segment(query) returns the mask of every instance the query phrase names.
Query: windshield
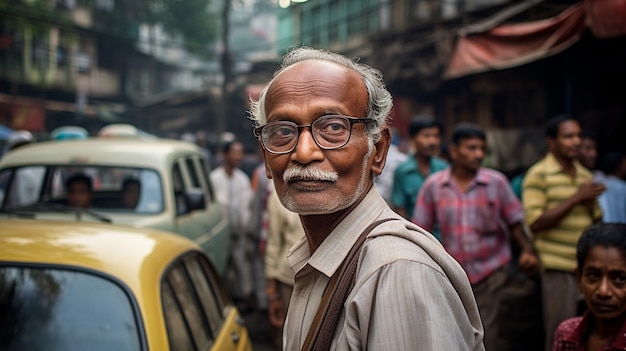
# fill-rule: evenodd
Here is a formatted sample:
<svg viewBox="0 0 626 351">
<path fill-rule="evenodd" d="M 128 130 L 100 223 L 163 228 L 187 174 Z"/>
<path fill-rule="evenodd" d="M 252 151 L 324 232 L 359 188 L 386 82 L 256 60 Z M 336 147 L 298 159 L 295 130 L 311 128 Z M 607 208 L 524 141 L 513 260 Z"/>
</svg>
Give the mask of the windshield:
<svg viewBox="0 0 626 351">
<path fill-rule="evenodd" d="M 34 165 L 0 170 L 0 209 L 14 209 L 28 207 L 44 210 L 46 205 L 65 206 L 75 208 L 91 209 L 107 212 L 121 212 L 145 214 L 159 213 L 163 211 L 163 189 L 160 176 L 156 171 L 149 169 L 125 167 L 73 166 L 40 166 Z"/>
<path fill-rule="evenodd" d="M 60 268 L 41 268 L 0 265 L 0 333 L 3 350 L 61 350 L 65 351 L 80 350 L 141 350 L 140 328 L 129 297 L 121 287 L 112 281 L 86 272 L 73 271 Z"/>
</svg>

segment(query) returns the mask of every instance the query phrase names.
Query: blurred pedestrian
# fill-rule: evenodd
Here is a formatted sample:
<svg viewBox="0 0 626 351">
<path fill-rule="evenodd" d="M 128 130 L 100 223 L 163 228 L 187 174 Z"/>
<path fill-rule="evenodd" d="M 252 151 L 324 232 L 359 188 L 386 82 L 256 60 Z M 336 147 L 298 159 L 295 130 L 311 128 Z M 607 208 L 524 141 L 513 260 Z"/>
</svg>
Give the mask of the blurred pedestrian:
<svg viewBox="0 0 626 351">
<path fill-rule="evenodd" d="M 264 261 L 268 235 L 267 221 L 268 215 L 267 204 L 272 185 L 268 178 L 266 177 L 264 164 L 262 163 L 255 167 L 252 173 L 251 185 L 252 191 L 252 199 L 250 209 L 250 217 L 248 233 L 250 233 L 253 246 L 251 261 L 253 272 L 253 294 L 255 297 L 257 308 L 261 311 L 267 310 L 268 303 L 266 292 L 265 265 Z"/>
<path fill-rule="evenodd" d="M 602 209 L 604 222 L 621 223 L 626 223 L 626 154 L 619 151 L 612 151 L 605 154 L 602 159 L 602 168 L 605 173 L 605 177 L 601 182 L 606 186 L 606 190 L 598 198 L 600 206 Z"/>
<path fill-rule="evenodd" d="M 430 175 L 444 169 L 448 166 L 447 162 L 436 156 L 440 154 L 443 128 L 441 124 L 430 116 L 417 116 L 411 122 L 409 128 L 409 133 L 414 152 L 406 161 L 398 166 L 394 173 L 393 188 L 391 198 L 392 208 L 405 218 L 410 219 L 413 213 L 418 193 L 426 178 Z M 439 233 L 432 233 L 437 236 Z"/>
<path fill-rule="evenodd" d="M 11 184 L 6 202 L 6 207 L 17 207 L 31 205 L 38 201 L 40 191 L 43 184 L 43 178 L 45 171 L 45 167 L 36 165 L 17 168 Z M 6 147 L 8 152 L 13 152 L 18 149 L 37 141 L 31 132 L 26 130 L 16 130 L 11 133 L 8 138 Z"/>
<path fill-rule="evenodd" d="M 449 150 L 452 162 L 450 167 L 428 177 L 420 190 L 412 221 L 430 232 L 437 223 L 441 231 L 441 239 L 444 247 L 464 268 L 470 280 L 483 323 L 485 334 L 485 350 L 490 351 L 502 350 L 499 338 L 501 325 L 503 321 L 501 313 L 504 287 L 507 281 L 507 267 L 512 257 L 510 242 L 510 238 L 522 249 L 517 264 L 519 269 L 529 274 L 535 273 L 539 263 L 530 239 L 525 234 L 522 227 L 524 215 L 521 203 L 513 192 L 506 177 L 498 171 L 481 167 L 486 148 L 486 135 L 482 129 L 472 124 L 459 124 L 455 128 Z"/>
<path fill-rule="evenodd" d="M 559 115 L 547 122 L 546 133 L 548 152 L 544 158 L 531 166 L 524 177 L 522 197 L 525 213 L 525 221 L 532 233 L 542 266 L 541 278 L 545 335 L 545 351 L 551 350 L 555 331 L 560 322 L 576 315 L 578 304 L 581 300 L 574 274 L 576 263 L 575 257 L 576 245 L 584 229 L 602 218 L 602 212 L 598 204 L 597 197 L 605 190 L 605 186 L 593 181 L 592 173 L 578 161 L 581 139 L 581 128 L 579 122 L 569 116 Z"/>
<path fill-rule="evenodd" d="M 580 148 L 577 159 L 584 166 L 593 173 L 593 179 L 596 181 L 602 181 L 604 178 L 604 173 L 598 169 L 598 162 L 599 156 L 597 144 L 597 140 L 595 135 L 592 131 L 582 130 L 580 137 L 581 141 L 580 144 Z"/>
<path fill-rule="evenodd" d="M 391 195 L 394 179 L 394 173 L 398 166 L 407 160 L 408 155 L 400 149 L 401 138 L 392 130 L 392 139 L 387 156 L 385 167 L 380 175 L 374 178 L 374 185 L 386 202 L 391 204 Z"/>
<path fill-rule="evenodd" d="M 565 320 L 558 326 L 552 350 L 557 351 L 601 351 L 622 350 L 626 349 L 626 239 L 626 224 L 603 223 L 587 228 L 583 233 L 577 245 L 577 267 L 575 273 L 578 286 L 583 295 L 588 309 L 583 315 Z"/>
<path fill-rule="evenodd" d="M 210 176 L 216 195 L 216 199 L 225 209 L 228 216 L 231 235 L 231 247 L 229 268 L 227 268 L 226 279 L 234 298 L 243 312 L 250 310 L 255 308 L 255 298 L 253 294 L 253 276 L 252 259 L 254 242 L 248 233 L 250 216 L 250 204 L 252 197 L 250 181 L 247 175 L 239 168 L 244 155 L 243 144 L 237 140 L 224 143 L 222 147 L 223 164 L 211 172 Z"/>
<path fill-rule="evenodd" d="M 294 275 L 287 259 L 289 249 L 305 236 L 299 215 L 286 209 L 281 203 L 272 187 L 268 201 L 268 233 L 267 248 L 265 258 L 265 271 L 267 280 L 268 314 L 271 325 L 279 330 L 283 327 L 294 285 Z M 279 333 L 280 341 L 283 333 Z"/>
<path fill-rule="evenodd" d="M 383 170 L 391 137 L 386 121 L 393 103 L 379 71 L 334 53 L 302 47 L 287 54 L 277 72 L 252 106 L 255 134 L 261 143 L 268 177 L 272 178 L 278 198 L 286 208 L 299 214 L 306 236 L 293 246 L 288 256 L 289 264 L 295 272 L 295 284 L 284 327 L 284 350 L 320 349 L 329 350 L 483 350 L 481 321 L 467 277 L 461 268 L 434 237 L 395 213 L 373 187 L 373 178 Z"/>
</svg>

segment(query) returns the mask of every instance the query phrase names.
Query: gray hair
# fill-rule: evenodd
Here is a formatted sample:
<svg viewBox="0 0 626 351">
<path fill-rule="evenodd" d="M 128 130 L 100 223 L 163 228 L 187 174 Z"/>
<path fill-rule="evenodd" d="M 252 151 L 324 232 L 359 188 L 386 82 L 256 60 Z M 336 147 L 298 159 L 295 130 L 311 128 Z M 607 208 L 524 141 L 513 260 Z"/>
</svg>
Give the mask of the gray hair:
<svg viewBox="0 0 626 351">
<path fill-rule="evenodd" d="M 300 47 L 294 49 L 285 55 L 281 64 L 274 74 L 272 79 L 265 87 L 260 94 L 258 101 L 251 100 L 250 118 L 253 122 L 255 127 L 264 126 L 267 122 L 267 117 L 265 111 L 265 102 L 267 91 L 273 82 L 286 68 L 297 63 L 308 60 L 318 60 L 332 62 L 336 63 L 353 70 L 360 75 L 366 87 L 368 93 L 367 118 L 372 118 L 375 122 L 368 125 L 367 133 L 371 140 L 377 142 L 380 138 L 381 127 L 386 123 L 393 105 L 392 96 L 386 88 L 381 72 L 367 65 L 360 63 L 356 60 L 351 60 L 339 54 L 327 51 L 315 49 L 308 47 Z"/>
</svg>

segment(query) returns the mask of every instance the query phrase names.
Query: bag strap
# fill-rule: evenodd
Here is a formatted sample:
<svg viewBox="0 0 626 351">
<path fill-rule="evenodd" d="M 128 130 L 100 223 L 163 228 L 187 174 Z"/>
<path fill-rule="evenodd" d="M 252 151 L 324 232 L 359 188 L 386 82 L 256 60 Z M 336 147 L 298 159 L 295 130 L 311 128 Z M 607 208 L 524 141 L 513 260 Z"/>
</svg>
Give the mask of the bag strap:
<svg viewBox="0 0 626 351">
<path fill-rule="evenodd" d="M 373 222 L 362 232 L 336 272 L 331 278 L 325 290 L 302 347 L 302 351 L 323 351 L 330 350 L 331 343 L 346 299 L 353 287 L 359 255 L 367 236 L 374 228 L 383 223 L 395 219 L 393 218 L 387 218 Z"/>
</svg>

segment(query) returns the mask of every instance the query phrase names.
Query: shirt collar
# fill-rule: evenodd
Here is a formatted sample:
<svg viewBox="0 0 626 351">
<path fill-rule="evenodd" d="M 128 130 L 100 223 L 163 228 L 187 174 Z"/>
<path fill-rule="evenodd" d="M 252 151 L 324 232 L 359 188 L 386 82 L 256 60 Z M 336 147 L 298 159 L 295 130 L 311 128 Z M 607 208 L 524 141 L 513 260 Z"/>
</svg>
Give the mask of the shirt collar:
<svg viewBox="0 0 626 351">
<path fill-rule="evenodd" d="M 479 184 L 483 185 L 489 183 L 489 176 L 485 170 L 482 166 L 478 171 L 471 184 Z M 451 176 L 451 167 L 448 167 L 438 172 L 442 172 L 441 178 L 441 182 L 442 186 L 446 186 L 450 185 L 452 179 Z"/>
<path fill-rule="evenodd" d="M 351 211 L 327 237 L 308 260 L 308 262 L 302 262 L 301 267 L 306 263 L 322 273 L 329 277 L 333 275 L 355 243 L 360 235 L 374 219 L 380 217 L 387 207 L 386 203 L 377 191 L 373 187 L 359 204 Z M 301 242 L 294 246 L 295 251 L 306 251 L 308 257 L 308 246 L 304 239 L 304 248 L 299 246 Z"/>
<path fill-rule="evenodd" d="M 550 152 L 546 155 L 545 168 L 548 173 L 560 173 L 558 172 L 566 173 L 554 154 Z M 582 165 L 579 161 L 573 159 L 573 164 L 575 168 L 577 176 L 579 174 L 587 173 L 591 174 L 589 170 Z"/>
<path fill-rule="evenodd" d="M 590 319 L 593 318 L 592 314 L 588 311 L 586 311 L 579 325 L 568 334 L 564 336 L 564 340 L 570 343 L 577 344 L 581 344 L 585 339 L 590 332 Z M 622 326 L 620 330 L 616 335 L 611 344 L 611 349 L 617 349 L 621 350 L 626 349 L 626 320 Z"/>
</svg>

